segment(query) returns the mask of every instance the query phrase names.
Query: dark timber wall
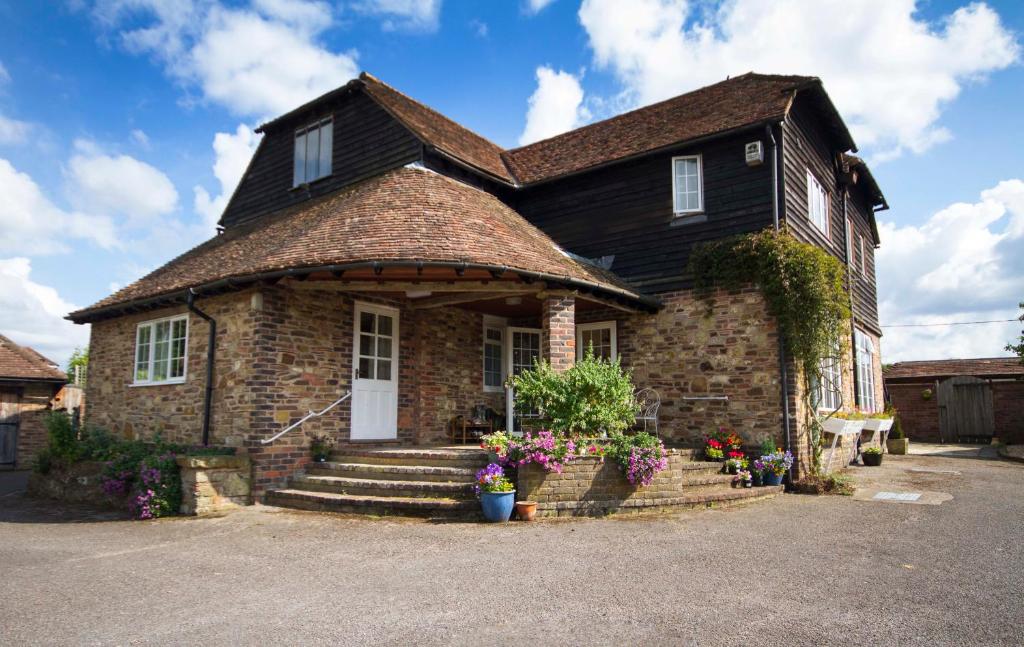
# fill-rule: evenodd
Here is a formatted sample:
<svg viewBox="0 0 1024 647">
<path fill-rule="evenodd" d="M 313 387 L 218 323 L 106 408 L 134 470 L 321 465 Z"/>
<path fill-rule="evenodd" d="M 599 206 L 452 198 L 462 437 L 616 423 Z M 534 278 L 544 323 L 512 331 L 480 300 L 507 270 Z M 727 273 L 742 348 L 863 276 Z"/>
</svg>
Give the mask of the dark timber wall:
<svg viewBox="0 0 1024 647">
<path fill-rule="evenodd" d="M 665 291 L 689 286 L 686 267 L 693 244 L 729 235 L 755 231 L 771 225 L 771 169 L 766 145 L 766 162 L 760 166 L 750 168 L 745 164 L 744 143 L 763 139 L 763 132 L 759 130 L 700 145 L 689 146 L 523 189 L 512 199 L 512 206 L 568 250 L 589 258 L 614 255 L 613 271 L 651 292 Z M 702 154 L 704 202 L 706 221 L 683 224 L 674 217 L 672 187 L 672 156 Z"/>
<path fill-rule="evenodd" d="M 822 129 L 807 106 L 798 99 L 783 126 L 783 161 L 784 199 L 783 219 L 789 231 L 800 240 L 822 246 L 846 264 L 846 228 L 843 217 L 843 188 L 837 183 L 836 156 L 839 151 L 827 141 Z M 853 225 L 852 247 L 853 257 L 852 278 L 854 315 L 858 324 L 876 334 L 881 334 L 878 318 L 874 261 L 874 243 L 871 232 L 870 219 L 871 208 L 865 191 L 855 184 L 850 190 L 845 212 Z M 808 169 L 829 193 L 829 231 L 827 235 L 811 222 L 808 215 L 807 176 Z M 860 235 L 865 238 L 866 273 L 861 271 Z"/>
<path fill-rule="evenodd" d="M 418 139 L 361 91 L 340 98 L 338 102 L 279 125 L 266 134 L 235 194 L 226 208 L 221 221 L 224 228 L 249 221 L 262 215 L 328 193 L 353 182 L 370 177 L 421 158 L 422 147 Z M 332 175 L 310 183 L 308 192 L 302 188 L 293 188 L 294 129 L 329 114 L 334 115 Z"/>
</svg>

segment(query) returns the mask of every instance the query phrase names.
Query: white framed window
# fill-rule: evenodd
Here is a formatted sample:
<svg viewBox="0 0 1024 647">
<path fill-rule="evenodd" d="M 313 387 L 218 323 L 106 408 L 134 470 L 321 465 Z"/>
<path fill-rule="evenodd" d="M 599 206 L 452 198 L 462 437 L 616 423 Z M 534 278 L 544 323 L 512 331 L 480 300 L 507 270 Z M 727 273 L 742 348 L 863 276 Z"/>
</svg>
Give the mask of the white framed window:
<svg viewBox="0 0 1024 647">
<path fill-rule="evenodd" d="M 865 276 L 867 275 L 866 249 L 864 236 L 859 234 L 860 258 L 860 266 L 861 274 Z"/>
<path fill-rule="evenodd" d="M 860 330 L 855 330 L 856 359 L 857 369 L 857 406 L 864 412 L 878 412 L 878 403 L 875 396 L 875 383 L 874 362 L 875 348 L 871 338 Z"/>
<path fill-rule="evenodd" d="M 829 236 L 828 196 L 826 190 L 808 168 L 807 173 L 807 182 L 808 216 L 811 222 L 827 237 Z"/>
<path fill-rule="evenodd" d="M 704 210 L 703 201 L 702 178 L 702 162 L 700 154 L 690 156 L 680 156 L 672 158 L 673 172 L 673 187 L 674 213 L 679 214 L 699 213 Z"/>
<path fill-rule="evenodd" d="M 504 391 L 505 369 L 504 363 L 505 351 L 505 336 L 506 322 L 502 319 L 485 316 L 483 324 L 483 391 L 488 392 L 500 392 Z"/>
<path fill-rule="evenodd" d="M 331 174 L 333 142 L 333 122 L 331 117 L 313 123 L 295 131 L 294 149 L 293 186 L 298 186 Z"/>
<path fill-rule="evenodd" d="M 845 241 L 846 261 L 851 270 L 854 266 L 854 254 L 853 231 L 853 225 L 852 218 L 848 218 L 846 222 L 846 232 Z"/>
<path fill-rule="evenodd" d="M 180 383 L 185 382 L 187 362 L 188 314 L 169 317 L 140 323 L 137 328 L 134 369 L 134 385 L 142 385 Z"/>
<path fill-rule="evenodd" d="M 616 321 L 604 321 L 577 325 L 576 334 L 576 349 L 577 359 L 582 359 L 589 348 L 593 348 L 594 357 L 614 361 L 617 357 Z"/>
<path fill-rule="evenodd" d="M 817 406 L 819 410 L 836 411 L 842 406 L 842 365 L 838 349 L 836 349 L 835 356 L 821 359 L 821 378 L 817 386 Z"/>
</svg>

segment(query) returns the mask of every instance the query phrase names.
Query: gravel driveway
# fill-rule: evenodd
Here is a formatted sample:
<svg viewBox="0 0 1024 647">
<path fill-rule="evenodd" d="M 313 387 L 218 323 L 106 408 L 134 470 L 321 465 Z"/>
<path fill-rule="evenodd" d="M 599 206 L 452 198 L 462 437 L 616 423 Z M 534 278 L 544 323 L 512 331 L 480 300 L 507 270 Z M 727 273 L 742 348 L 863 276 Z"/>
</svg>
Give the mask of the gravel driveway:
<svg viewBox="0 0 1024 647">
<path fill-rule="evenodd" d="M 0 603 L 0 642 L 7 644 L 478 644 L 865 645 L 1024 644 L 1024 496 L 1024 465 L 979 457 L 970 450 L 956 455 L 887 456 L 883 468 L 853 468 L 866 489 L 943 493 L 953 496 L 936 505 L 793 495 L 742 508 L 703 511 L 651 518 L 516 523 L 502 526 L 357 519 L 256 507 L 219 519 L 128 522 L 114 516 L 46 505 L 15 495 L 0 497 L 0 562 L 3 599 Z"/>
</svg>

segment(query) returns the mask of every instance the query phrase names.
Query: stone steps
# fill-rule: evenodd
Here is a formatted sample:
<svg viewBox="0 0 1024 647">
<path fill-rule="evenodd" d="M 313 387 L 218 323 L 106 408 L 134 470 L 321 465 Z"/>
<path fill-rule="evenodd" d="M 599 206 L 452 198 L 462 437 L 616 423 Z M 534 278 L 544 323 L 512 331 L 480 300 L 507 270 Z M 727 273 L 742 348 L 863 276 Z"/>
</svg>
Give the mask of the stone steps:
<svg viewBox="0 0 1024 647">
<path fill-rule="evenodd" d="M 720 486 L 702 491 L 685 493 L 675 497 L 661 498 L 652 501 L 639 498 L 615 502 L 608 501 L 558 502 L 538 505 L 537 512 L 538 516 L 597 516 L 611 514 L 637 514 L 643 512 L 666 512 L 688 509 L 728 507 L 771 499 L 783 492 L 784 486 L 772 486 L 756 488 L 736 488 Z"/>
<path fill-rule="evenodd" d="M 472 468 L 479 469 L 487 465 L 487 454 L 481 449 L 414 448 L 395 448 L 391 449 L 371 448 L 345 448 L 331 453 L 331 462 L 388 465 Z"/>
<path fill-rule="evenodd" d="M 291 482 L 291 489 L 379 497 L 472 499 L 475 495 L 472 480 L 460 482 L 405 480 L 369 479 L 312 475 L 308 475 L 294 477 Z"/>
<path fill-rule="evenodd" d="M 329 461 L 321 463 L 312 463 L 306 466 L 306 475 L 330 476 L 381 480 L 455 482 L 473 481 L 478 467 L 457 467 L 418 465 L 396 465 L 350 462 Z"/>
<path fill-rule="evenodd" d="M 386 497 L 318 492 L 289 488 L 268 492 L 267 503 L 271 505 L 315 511 L 362 514 L 382 516 L 403 516 L 474 520 L 480 516 L 480 503 L 475 500 L 462 500 L 446 498 Z"/>
</svg>

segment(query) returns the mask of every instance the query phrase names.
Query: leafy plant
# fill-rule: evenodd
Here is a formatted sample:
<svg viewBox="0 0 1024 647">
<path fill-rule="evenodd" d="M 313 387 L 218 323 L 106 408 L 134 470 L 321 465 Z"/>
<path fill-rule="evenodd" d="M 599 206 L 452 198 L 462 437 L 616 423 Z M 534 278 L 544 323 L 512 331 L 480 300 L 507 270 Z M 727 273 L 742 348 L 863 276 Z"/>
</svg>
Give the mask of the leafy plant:
<svg viewBox="0 0 1024 647">
<path fill-rule="evenodd" d="M 536 433 L 526 432 L 521 439 L 502 432 L 485 435 L 481 440 L 481 446 L 497 455 L 499 463 L 506 467 L 518 467 L 534 462 L 550 472 L 561 473 L 563 466 L 576 456 L 577 447 L 576 442 L 564 436 L 557 435 L 545 429 Z M 591 445 L 595 450 L 597 445 Z"/>
<path fill-rule="evenodd" d="M 868 455 L 880 455 L 883 453 L 881 447 L 870 447 L 865 449 L 864 449 L 862 453 Z"/>
<path fill-rule="evenodd" d="M 474 488 L 478 496 L 482 493 L 504 493 L 514 491 L 514 485 L 510 479 L 505 476 L 503 468 L 499 464 L 491 463 L 476 473 L 476 484 Z"/>
<path fill-rule="evenodd" d="M 628 435 L 617 434 L 610 439 L 606 451 L 606 455 L 617 463 L 631 484 L 645 486 L 651 483 L 658 472 L 667 469 L 668 463 L 663 444 L 658 438 L 645 432 L 640 432 L 634 435 Z"/>
<path fill-rule="evenodd" d="M 329 455 L 333 447 L 334 443 L 330 437 L 325 434 L 323 435 L 313 435 L 310 440 L 310 451 L 314 457 L 325 457 Z"/>
<path fill-rule="evenodd" d="M 1004 349 L 1017 355 L 1021 358 L 1022 363 L 1024 363 L 1024 331 L 1022 331 L 1019 341 L 1017 344 L 1009 343 Z M 1019 318 L 1020 321 L 1024 322 L 1024 313 Z M 1020 308 L 1024 309 L 1024 301 L 1019 304 Z"/>
<path fill-rule="evenodd" d="M 130 511 L 137 519 L 150 519 L 177 514 L 180 508 L 182 497 L 180 470 L 173 452 L 160 455 L 148 455 L 141 461 L 134 489 L 129 504 Z"/>
<path fill-rule="evenodd" d="M 763 439 L 760 445 L 760 450 L 762 455 L 770 454 L 774 452 L 778 449 L 772 438 L 768 436 L 768 438 Z"/>
<path fill-rule="evenodd" d="M 49 473 L 53 465 L 53 459 L 49 449 L 45 448 L 41 450 L 34 456 L 32 464 L 32 469 L 35 473 L 44 475 Z"/>
<path fill-rule="evenodd" d="M 48 436 L 48 449 L 53 460 L 63 464 L 69 464 L 74 462 L 79 458 L 80 450 L 76 433 L 73 427 L 71 417 L 62 411 L 51 411 L 46 414 L 44 422 Z"/>
<path fill-rule="evenodd" d="M 82 348 L 76 348 L 73 352 L 68 364 L 67 377 L 69 382 L 76 383 L 76 369 L 80 369 L 83 376 L 86 374 L 89 360 L 89 346 Z"/>
<path fill-rule="evenodd" d="M 522 411 L 537 410 L 548 430 L 560 435 L 581 434 L 595 435 L 601 432 L 612 434 L 623 431 L 634 423 L 639 406 L 634 396 L 634 389 L 630 372 L 622 369 L 618 360 L 610 361 L 595 357 L 589 351 L 584 358 L 563 372 L 556 372 L 547 361 L 541 360 L 531 369 L 509 379 L 515 391 L 517 407 Z"/>
<path fill-rule="evenodd" d="M 900 417 L 897 412 L 893 409 L 894 421 L 888 438 L 899 440 L 906 437 L 902 428 Z"/>
<path fill-rule="evenodd" d="M 720 440 L 712 438 L 708 438 L 705 445 L 704 452 L 705 457 L 710 461 L 719 461 L 724 459 L 724 447 Z"/>
</svg>

